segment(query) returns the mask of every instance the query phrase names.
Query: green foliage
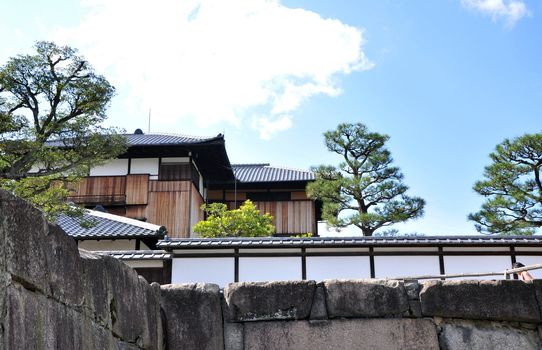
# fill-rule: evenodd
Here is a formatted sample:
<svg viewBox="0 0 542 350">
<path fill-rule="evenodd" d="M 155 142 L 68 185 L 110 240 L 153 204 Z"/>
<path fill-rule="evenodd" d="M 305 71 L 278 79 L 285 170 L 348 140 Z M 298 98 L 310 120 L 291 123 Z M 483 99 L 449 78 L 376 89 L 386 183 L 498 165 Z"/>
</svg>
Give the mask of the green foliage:
<svg viewBox="0 0 542 350">
<path fill-rule="evenodd" d="M 309 238 L 313 237 L 313 234 L 309 232 L 308 233 L 298 234 L 293 237 L 297 238 Z"/>
<path fill-rule="evenodd" d="M 338 167 L 322 165 L 312 169 L 315 173 L 317 179 L 306 187 L 309 197 L 323 202 L 323 219 L 327 221 L 329 225 L 337 227 L 344 227 L 351 224 L 360 228 L 365 236 L 372 236 L 374 232 L 380 228 L 422 216 L 425 201 L 418 197 L 410 197 L 405 194 L 409 188 L 402 183 L 403 175 L 398 168 L 391 165 L 393 160 L 390 153 L 384 146 L 389 136 L 370 132 L 364 124 L 339 124 L 336 130 L 326 132 L 324 136 L 326 145 L 329 151 L 339 154 L 343 159 Z"/>
<path fill-rule="evenodd" d="M 118 134 L 116 128 L 105 128 L 99 125 L 107 118 L 105 112 L 114 93 L 114 89 L 103 76 L 97 75 L 85 59 L 77 55 L 77 51 L 69 47 L 60 47 L 50 42 L 38 42 L 35 46 L 37 52 L 33 55 L 21 55 L 11 58 L 0 70 L 0 187 L 9 190 L 30 201 L 53 217 L 60 212 L 74 213 L 64 202 L 69 193 L 65 184 L 87 174 L 90 168 L 116 156 L 126 150 L 126 139 Z"/>
<path fill-rule="evenodd" d="M 228 210 L 226 205 L 222 203 L 214 203 L 207 205 L 203 205 L 202 208 L 208 215 L 207 219 L 199 222 L 194 227 L 194 232 L 198 233 L 203 237 L 209 238 L 216 237 L 251 237 L 270 236 L 275 232 L 275 228 L 272 224 L 272 216 L 267 213 L 262 215 L 250 200 L 246 200 L 238 209 Z"/>
<path fill-rule="evenodd" d="M 484 173 L 485 180 L 476 182 L 473 189 L 481 195 L 486 197 L 486 201 L 479 212 L 469 215 L 469 219 L 475 222 L 475 227 L 479 232 L 493 234 L 510 234 L 529 235 L 535 233 L 536 229 L 542 227 L 542 184 L 540 176 L 540 172 L 542 165 L 542 134 L 527 134 L 512 140 L 507 139 L 497 146 L 494 152 L 489 155 L 493 163 L 486 167 Z"/>
</svg>

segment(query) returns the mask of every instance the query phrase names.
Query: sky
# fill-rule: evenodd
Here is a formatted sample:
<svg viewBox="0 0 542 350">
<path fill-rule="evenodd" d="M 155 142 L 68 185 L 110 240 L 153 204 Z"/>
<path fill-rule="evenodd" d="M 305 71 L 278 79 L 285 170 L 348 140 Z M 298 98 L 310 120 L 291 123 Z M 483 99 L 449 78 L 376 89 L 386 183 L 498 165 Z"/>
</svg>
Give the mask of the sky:
<svg viewBox="0 0 542 350">
<path fill-rule="evenodd" d="M 542 91 L 542 0 L 290 0 L 276 1 L 254 0 L 154 0 L 27 0 L 4 2 L 0 14 L 0 65 L 16 54 L 32 53 L 34 41 L 47 40 L 77 48 L 87 60 L 117 88 L 117 94 L 111 102 L 107 124 L 132 132 L 137 128 L 158 132 L 208 136 L 224 133 L 231 163 L 270 163 L 275 166 L 305 169 L 321 164 L 337 165 L 341 160 L 326 150 L 322 134 L 344 122 L 365 124 L 372 131 L 390 135 L 388 146 L 396 164 L 404 173 L 409 195 L 423 197 L 427 202 L 424 218 L 393 226 L 402 232 L 432 235 L 468 235 L 477 233 L 466 215 L 478 211 L 484 199 L 472 190 L 474 182 L 481 179 L 490 153 L 504 139 L 541 131 Z M 355 229 L 344 230 L 340 235 L 359 234 Z"/>
</svg>

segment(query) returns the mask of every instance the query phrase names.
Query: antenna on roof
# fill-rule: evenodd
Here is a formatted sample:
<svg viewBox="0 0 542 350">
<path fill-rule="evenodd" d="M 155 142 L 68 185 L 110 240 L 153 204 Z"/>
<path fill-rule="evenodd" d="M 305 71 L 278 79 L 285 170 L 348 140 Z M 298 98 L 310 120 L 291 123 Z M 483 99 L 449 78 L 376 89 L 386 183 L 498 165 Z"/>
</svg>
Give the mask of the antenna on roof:
<svg viewBox="0 0 542 350">
<path fill-rule="evenodd" d="M 148 133 L 150 133 L 151 117 L 151 108 L 149 108 L 148 119 Z"/>
</svg>

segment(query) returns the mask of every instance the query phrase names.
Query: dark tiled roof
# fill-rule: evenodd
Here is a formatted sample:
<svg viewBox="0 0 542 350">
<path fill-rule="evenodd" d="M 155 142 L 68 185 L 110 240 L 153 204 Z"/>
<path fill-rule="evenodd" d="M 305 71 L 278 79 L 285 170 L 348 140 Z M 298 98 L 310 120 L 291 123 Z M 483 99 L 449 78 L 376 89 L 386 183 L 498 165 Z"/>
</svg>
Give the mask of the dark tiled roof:
<svg viewBox="0 0 542 350">
<path fill-rule="evenodd" d="M 64 215 L 60 215 L 57 220 L 57 224 L 69 235 L 77 239 L 113 239 L 126 238 L 149 237 L 155 237 L 160 238 L 164 236 L 166 232 L 165 227 L 152 224 L 116 215 L 92 210 L 88 210 L 84 215 L 84 219 L 96 222 L 96 225 L 90 228 L 81 227 L 79 219 L 69 217 Z"/>
<path fill-rule="evenodd" d="M 276 182 L 299 181 L 307 181 L 314 180 L 314 173 L 306 170 L 292 169 L 280 167 L 275 167 L 271 166 L 267 163 L 260 164 L 233 164 L 232 167 L 235 175 L 238 180 L 245 183 L 254 182 Z"/>
<path fill-rule="evenodd" d="M 223 139 L 223 135 L 219 134 L 216 136 L 193 136 L 174 134 L 161 133 L 159 134 L 123 134 L 126 138 L 129 146 L 148 146 L 155 145 L 153 146 L 164 145 L 190 145 L 204 143 L 216 140 Z M 60 147 L 64 146 L 63 141 L 53 140 L 46 143 L 50 146 Z"/>
<path fill-rule="evenodd" d="M 332 247 L 369 247 L 382 246 L 386 247 L 393 246 L 415 246 L 498 246 L 521 245 L 542 246 L 542 237 L 525 237 L 521 236 L 505 237 L 473 236 L 437 237 L 421 236 L 419 237 L 349 237 L 287 238 L 221 238 L 205 239 L 201 238 L 183 239 L 173 239 L 160 241 L 157 246 L 164 249 L 187 249 L 196 248 L 200 249 L 233 248 L 295 248 L 299 247 L 310 248 L 323 247 L 327 248 Z"/>
<path fill-rule="evenodd" d="M 157 145 L 168 145 L 191 144 L 195 144 L 208 142 L 223 138 L 222 134 L 215 136 L 209 137 L 197 136 L 193 136 L 170 134 L 125 134 L 124 136 L 126 137 L 130 146 Z"/>
<path fill-rule="evenodd" d="M 98 251 L 92 252 L 95 254 L 108 255 L 121 260 L 169 260 L 172 258 L 172 254 L 162 250 L 131 250 L 127 251 Z"/>
</svg>

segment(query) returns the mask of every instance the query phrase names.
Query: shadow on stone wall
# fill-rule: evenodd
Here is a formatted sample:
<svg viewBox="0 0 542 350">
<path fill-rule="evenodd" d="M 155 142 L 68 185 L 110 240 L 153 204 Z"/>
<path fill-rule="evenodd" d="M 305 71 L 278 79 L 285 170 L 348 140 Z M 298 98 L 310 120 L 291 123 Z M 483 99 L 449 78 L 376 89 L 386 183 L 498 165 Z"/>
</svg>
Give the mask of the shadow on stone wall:
<svg viewBox="0 0 542 350">
<path fill-rule="evenodd" d="M 163 339 L 159 304 L 160 290 L 158 285 L 150 285 L 125 264 L 113 258 L 78 251 L 75 241 L 55 225 L 47 223 L 40 211 L 8 193 L 0 190 L 0 349 L 163 349 Z"/>
</svg>

